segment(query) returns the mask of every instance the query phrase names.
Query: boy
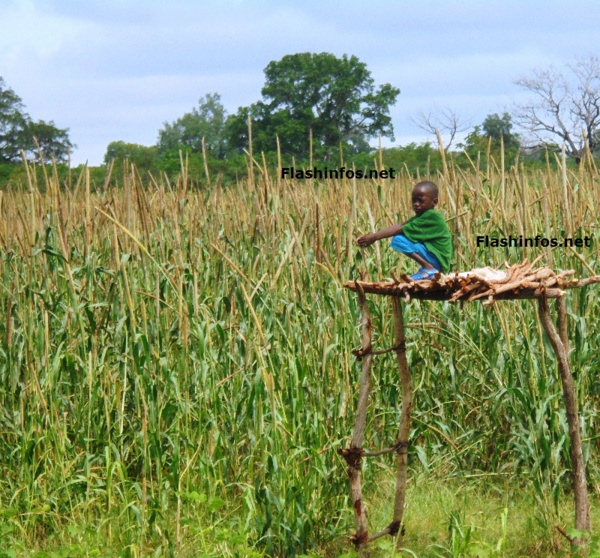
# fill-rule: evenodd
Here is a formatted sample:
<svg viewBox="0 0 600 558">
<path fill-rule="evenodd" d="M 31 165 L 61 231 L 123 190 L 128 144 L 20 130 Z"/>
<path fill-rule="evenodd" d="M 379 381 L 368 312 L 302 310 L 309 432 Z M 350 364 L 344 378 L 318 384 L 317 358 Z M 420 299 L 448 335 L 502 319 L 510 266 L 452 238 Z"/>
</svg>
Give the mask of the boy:
<svg viewBox="0 0 600 558">
<path fill-rule="evenodd" d="M 412 202 L 415 215 L 402 224 L 392 225 L 379 231 L 361 236 L 356 239 L 356 243 L 361 247 L 365 247 L 381 239 L 392 237 L 391 247 L 405 254 L 422 266 L 417 273 L 411 276 L 414 281 L 433 278 L 438 271 L 446 274 L 449 270 L 453 255 L 453 243 L 450 231 L 441 213 L 434 208 L 438 202 L 438 189 L 436 183 L 425 181 L 415 185 L 412 192 Z"/>
</svg>

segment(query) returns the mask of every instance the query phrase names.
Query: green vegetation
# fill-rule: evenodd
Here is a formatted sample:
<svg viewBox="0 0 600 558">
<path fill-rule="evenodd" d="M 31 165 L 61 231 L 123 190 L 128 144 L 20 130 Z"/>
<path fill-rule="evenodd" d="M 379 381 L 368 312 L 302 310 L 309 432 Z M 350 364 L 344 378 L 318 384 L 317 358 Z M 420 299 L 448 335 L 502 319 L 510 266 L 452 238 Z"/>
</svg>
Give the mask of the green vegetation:
<svg viewBox="0 0 600 558">
<path fill-rule="evenodd" d="M 102 166 L 91 169 L 93 184 L 123 187 L 130 164 L 134 165 L 144 182 L 154 183 L 160 178 L 175 182 L 183 165 L 188 178 L 209 188 L 217 184 L 236 185 L 248 172 L 247 149 L 260 166 L 275 172 L 278 165 L 311 168 L 315 165 L 347 165 L 362 169 L 371 168 L 379 153 L 368 143 L 380 137 L 395 138 L 389 109 L 396 103 L 400 90 L 388 83 L 376 86 L 367 65 L 354 56 L 323 53 L 292 53 L 266 65 L 261 99 L 228 115 L 218 93 L 209 93 L 199 98 L 198 105 L 171 123 L 163 122 L 156 145 L 146 146 L 116 140 L 108 144 Z M 447 154 L 461 170 L 486 167 L 496 162 L 508 168 L 514 165 L 530 170 L 555 166 L 554 153 L 559 153 L 563 142 L 571 165 L 576 167 L 584 156 L 598 156 L 600 116 L 597 109 L 600 98 L 600 63 L 597 57 L 589 56 L 578 60 L 562 72 L 551 69 L 535 71 L 532 77 L 519 79 L 516 83 L 531 94 L 531 100 L 502 114 L 490 114 L 467 134 L 462 143 L 455 144 L 457 134 L 469 130 L 463 119 L 451 109 L 421 114 L 416 120 L 417 126 L 432 134 L 432 140 L 437 145 L 439 131 Z M 23 154 L 30 161 L 41 155 L 46 162 L 66 163 L 73 147 L 66 129 L 56 128 L 53 122 L 33 121 L 25 112 L 22 100 L 0 79 L 0 184 L 22 184 L 24 176 L 19 166 Z M 388 163 L 416 175 L 444 172 L 440 153 L 430 142 L 388 148 L 384 151 Z M 514 132 L 515 121 L 523 135 Z"/>
<path fill-rule="evenodd" d="M 507 166 L 512 166 L 519 152 L 520 145 L 520 141 L 518 137 L 512 130 L 513 126 L 510 114 L 505 112 L 502 116 L 495 114 L 488 115 L 481 125 L 477 125 L 466 137 L 463 147 L 465 152 L 472 160 L 476 160 L 480 153 L 485 154 L 485 161 L 490 157 L 495 160 L 499 160 L 503 150 Z"/>
<path fill-rule="evenodd" d="M 395 102 L 400 90 L 388 84 L 381 85 L 376 91 L 373 78 L 366 65 L 355 56 L 338 58 L 330 53 L 302 53 L 284 56 L 280 61 L 269 63 L 265 70 L 266 83 L 262 90 L 263 99 L 249 107 L 243 107 L 228 122 L 231 145 L 241 149 L 249 144 L 247 122 L 249 116 L 255 121 L 254 144 L 258 151 L 276 151 L 275 136 L 279 137 L 282 151 L 302 160 L 308 160 L 313 153 L 318 160 L 327 161 L 343 145 L 349 153 L 370 151 L 367 141 L 379 134 L 393 138 L 393 128 L 388 110 Z"/>
<path fill-rule="evenodd" d="M 40 154 L 45 161 L 66 161 L 73 146 L 69 139 L 67 130 L 57 128 L 53 122 L 33 121 L 25 111 L 21 98 L 10 88 L 0 76 L 0 176 L 6 172 L 10 164 L 21 160 L 23 154 L 30 159 L 39 158 Z"/>
<path fill-rule="evenodd" d="M 59 170 L 27 166 L 28 187 L 0 190 L 0 554 L 11 556 L 300 556 L 352 555 L 347 539 L 354 526 L 344 465 L 336 450 L 347 445 L 353 421 L 358 367 L 350 353 L 359 343 L 356 299 L 340 285 L 365 270 L 380 278 L 408 264 L 382 245 L 361 252 L 352 238 L 411 213 L 409 195 L 414 177 L 401 170 L 394 181 L 284 181 L 255 162 L 252 174 L 233 186 L 195 187 L 184 164 L 178 180 L 142 181 L 131 167 L 125 169 L 122 188 L 93 188 L 86 171 L 59 178 Z M 567 426 L 555 364 L 531 303 L 514 301 L 492 307 L 427 302 L 407 304 L 408 356 L 415 386 L 406 535 L 407 556 L 565 556 L 569 547 L 554 526 L 572 526 Z M 457 236 L 457 268 L 500 266 L 538 255 L 536 250 L 477 248 L 476 234 L 568 236 L 591 235 L 592 247 L 579 253 L 561 248 L 543 254 L 555 268 L 574 268 L 581 277 L 598 268 L 599 174 L 589 159 L 568 173 L 565 190 L 560 169 L 526 172 L 521 168 L 504 169 L 495 161 L 466 169 L 444 159 L 445 174 L 432 175 L 442 188 L 440 204 Z M 598 442 L 600 305 L 593 287 L 568 294 L 573 368 L 576 378 L 594 518 L 598 521 Z M 383 448 L 395 437 L 400 409 L 397 371 L 393 356 L 384 356 L 374 366 L 374 389 L 366 435 L 366 447 Z M 364 464 L 365 496 L 373 529 L 387 525 L 394 457 L 383 456 Z M 392 336 L 389 303 L 372 300 L 375 343 L 388 347 Z M 373 555 L 392 556 L 385 539 Z"/>
</svg>

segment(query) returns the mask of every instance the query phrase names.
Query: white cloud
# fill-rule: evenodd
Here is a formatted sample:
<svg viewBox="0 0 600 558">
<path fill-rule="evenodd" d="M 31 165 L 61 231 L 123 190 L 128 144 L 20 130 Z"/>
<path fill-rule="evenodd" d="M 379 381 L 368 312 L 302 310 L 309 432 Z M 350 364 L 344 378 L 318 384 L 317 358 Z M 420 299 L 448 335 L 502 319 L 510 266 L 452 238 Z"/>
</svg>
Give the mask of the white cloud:
<svg viewBox="0 0 600 558">
<path fill-rule="evenodd" d="M 597 32 L 600 5 L 598 1 L 561 2 L 557 0 L 486 3 L 473 0 L 407 2 L 395 0 L 349 1 L 306 0 L 303 4 L 290 0 L 172 0 L 168 2 L 156 0 L 0 0 L 3 27 L 0 36 L 0 74 L 22 99 L 32 117 L 53 120 L 59 127 L 69 127 L 72 140 L 79 145 L 73 161 L 101 162 L 107 143 L 116 139 L 148 144 L 153 143 L 164 121 L 171 121 L 192 108 L 204 93 L 219 92 L 229 113 L 259 99 L 265 65 L 287 54 L 307 51 L 355 54 L 370 68 L 377 83 L 389 82 L 403 90 L 392 112 L 398 144 L 410 137 L 423 137 L 409 117 L 417 112 L 449 107 L 478 124 L 490 112 L 502 112 L 519 93 L 513 79 L 552 63 L 559 66 L 579 55 L 600 51 L 600 36 Z"/>
</svg>

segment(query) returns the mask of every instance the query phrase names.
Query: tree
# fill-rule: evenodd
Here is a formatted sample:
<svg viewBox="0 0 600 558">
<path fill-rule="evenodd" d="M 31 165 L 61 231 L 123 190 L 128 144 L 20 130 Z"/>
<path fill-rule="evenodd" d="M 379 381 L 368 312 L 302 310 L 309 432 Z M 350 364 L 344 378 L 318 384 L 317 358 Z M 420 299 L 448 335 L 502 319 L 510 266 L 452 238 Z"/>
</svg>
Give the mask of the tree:
<svg viewBox="0 0 600 558">
<path fill-rule="evenodd" d="M 5 82 L 0 76 L 0 161 L 5 163 L 12 162 L 20 158 L 20 151 L 24 146 L 26 135 L 26 128 L 29 117 L 24 111 L 24 107 L 20 98 L 11 88 L 7 87 Z"/>
<path fill-rule="evenodd" d="M 165 122 L 163 129 L 159 131 L 158 148 L 161 154 L 186 148 L 190 148 L 193 152 L 200 153 L 202 149 L 202 139 L 204 138 L 206 149 L 216 158 L 221 159 L 225 157 L 226 151 L 226 145 L 224 136 L 226 112 L 220 101 L 220 95 L 215 93 L 206 95 L 199 100 L 198 108 L 193 108 L 191 112 L 186 113 L 171 124 Z"/>
<path fill-rule="evenodd" d="M 341 142 L 354 152 L 368 147 L 367 140 L 380 134 L 394 139 L 389 109 L 395 102 L 400 90 L 387 83 L 376 88 L 367 66 L 354 56 L 338 58 L 330 53 L 301 53 L 286 56 L 278 61 L 269 62 L 265 70 L 266 83 L 262 90 L 263 99 L 249 107 L 243 107 L 228 122 L 229 139 L 233 145 L 239 149 L 248 145 L 247 116 L 253 119 L 253 143 L 257 150 L 274 151 L 278 135 L 282 151 L 297 157 L 306 158 L 309 152 L 310 136 L 312 130 L 313 149 L 316 154 L 326 160 L 332 151 L 337 151 Z"/>
<path fill-rule="evenodd" d="M 12 89 L 6 86 L 4 81 L 0 76 L 0 162 L 12 163 L 20 161 L 22 151 L 31 159 L 36 158 L 41 152 L 45 161 L 55 160 L 60 161 L 66 160 L 70 151 L 74 146 L 69 139 L 67 129 L 58 129 L 51 120 L 47 123 L 41 120 L 34 122 L 26 112 L 21 99 Z"/>
<path fill-rule="evenodd" d="M 476 157 L 478 152 L 486 154 L 489 150 L 496 159 L 500 154 L 500 148 L 504 148 L 506 161 L 512 162 L 515 158 L 520 146 L 520 141 L 518 135 L 512 132 L 513 125 L 511 117 L 509 113 L 506 112 L 501 116 L 496 113 L 487 116 L 481 125 L 477 125 L 467 136 L 464 143 L 459 145 L 472 157 Z"/>
<path fill-rule="evenodd" d="M 584 154 L 587 146 L 592 152 L 600 146 L 600 59 L 595 55 L 580 58 L 573 64 L 567 65 L 567 72 L 560 72 L 551 67 L 540 71 L 534 71 L 533 76 L 519 79 L 516 84 L 533 94 L 533 100 L 517 106 L 515 115 L 517 121 L 540 145 L 552 140 L 558 143 L 565 143 L 567 154 L 579 161 Z"/>
<path fill-rule="evenodd" d="M 103 163 L 108 164 L 112 161 L 119 162 L 127 161 L 131 163 L 139 169 L 151 169 L 157 158 L 157 146 L 148 146 L 132 143 L 127 143 L 123 141 L 114 141 L 108 144 Z"/>
<path fill-rule="evenodd" d="M 405 168 L 409 173 L 425 175 L 430 174 L 435 174 L 437 170 L 443 170 L 441 155 L 439 149 L 427 142 L 420 144 L 412 143 L 402 146 L 387 148 L 383 150 L 384 159 L 387 165 L 396 169 Z"/>
<path fill-rule="evenodd" d="M 420 113 L 413 121 L 417 127 L 437 137 L 438 131 L 442 137 L 446 134 L 447 140 L 444 144 L 444 150 L 448 151 L 456 137 L 457 133 L 463 132 L 468 129 L 469 124 L 460 117 L 456 112 L 449 108 L 445 108 L 440 112 L 436 114 L 430 113 Z"/>
<path fill-rule="evenodd" d="M 505 111 L 501 117 L 496 113 L 488 115 L 484 120 L 482 124 L 482 128 L 485 136 L 491 139 L 493 144 L 500 146 L 501 140 L 506 150 L 507 149 L 514 149 L 520 147 L 520 141 L 518 135 L 512 132 L 513 125 L 511 115 Z"/>
<path fill-rule="evenodd" d="M 148 173 L 156 173 L 160 172 L 158 168 L 158 148 L 155 146 L 146 146 L 138 144 L 121 141 L 114 141 L 108 144 L 104 158 L 104 163 L 108 165 L 113 162 L 111 177 L 114 183 L 122 182 L 125 176 L 131 173 L 131 164 L 142 177 Z"/>
<path fill-rule="evenodd" d="M 69 138 L 67 129 L 61 129 L 56 127 L 53 121 L 47 123 L 41 120 L 36 122 L 28 122 L 26 129 L 26 136 L 27 146 L 24 150 L 31 160 L 41 156 L 47 162 L 51 161 L 62 162 L 68 160 L 70 153 L 75 146 L 71 142 Z"/>
</svg>

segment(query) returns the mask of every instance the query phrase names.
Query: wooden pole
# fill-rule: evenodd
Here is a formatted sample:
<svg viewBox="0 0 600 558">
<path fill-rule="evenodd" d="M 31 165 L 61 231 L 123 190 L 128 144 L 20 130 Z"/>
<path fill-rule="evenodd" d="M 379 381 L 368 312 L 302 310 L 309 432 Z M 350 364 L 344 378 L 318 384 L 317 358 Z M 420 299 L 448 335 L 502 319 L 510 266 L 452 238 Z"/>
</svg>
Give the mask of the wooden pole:
<svg viewBox="0 0 600 558">
<path fill-rule="evenodd" d="M 394 321 L 395 343 L 394 347 L 400 372 L 400 380 L 402 392 L 402 408 L 397 439 L 393 449 L 398 455 L 397 464 L 397 471 L 393 517 L 392 521 L 386 528 L 371 536 L 367 542 L 371 542 L 383 536 L 388 535 L 394 536 L 400 532 L 397 541 L 397 549 L 401 548 L 404 532 L 402 522 L 406 498 L 407 476 L 407 453 L 409 441 L 411 415 L 413 394 L 412 383 L 406 356 L 405 332 L 403 318 L 401 297 L 393 296 L 392 302 Z"/>
<path fill-rule="evenodd" d="M 583 456 L 578 413 L 578 406 L 574 383 L 568 359 L 568 346 L 566 316 L 566 310 L 564 301 L 558 303 L 560 335 L 550 317 L 548 301 L 546 297 L 540 297 L 538 301 L 538 309 L 540 320 L 549 339 L 557 359 L 562 384 L 570 438 L 570 450 L 572 477 L 575 505 L 575 528 L 580 531 L 591 531 L 591 525 L 585 468 Z M 581 545 L 583 541 L 575 538 L 572 542 L 576 545 Z"/>
<path fill-rule="evenodd" d="M 567 359 L 570 351 L 570 347 L 568 337 L 568 326 L 567 319 L 566 302 L 564 296 L 556 299 L 557 301 L 558 318 L 557 320 L 558 332 L 561 340 L 566 352 Z"/>
<path fill-rule="evenodd" d="M 398 462 L 393 520 L 390 531 L 391 535 L 400 530 L 397 544 L 400 549 L 403 536 L 402 521 L 405 505 L 407 478 L 407 455 L 409 439 L 413 393 L 411 377 L 408 367 L 406 352 L 405 334 L 401 299 L 393 296 L 392 301 L 393 309 L 396 353 L 400 374 L 400 379 L 402 390 L 402 409 L 396 446 L 398 454 Z"/>
<path fill-rule="evenodd" d="M 356 419 L 350 448 L 338 450 L 347 462 L 352 501 L 355 512 L 356 528 L 356 534 L 350 538 L 358 550 L 363 552 L 368 542 L 368 532 L 366 511 L 363 504 L 361 478 L 361 464 L 363 453 L 363 442 L 366 425 L 366 418 L 369 395 L 371 390 L 371 367 L 373 356 L 371 352 L 371 317 L 364 290 L 357 288 L 358 298 L 361 315 L 361 351 L 364 355 L 362 362 Z"/>
</svg>

